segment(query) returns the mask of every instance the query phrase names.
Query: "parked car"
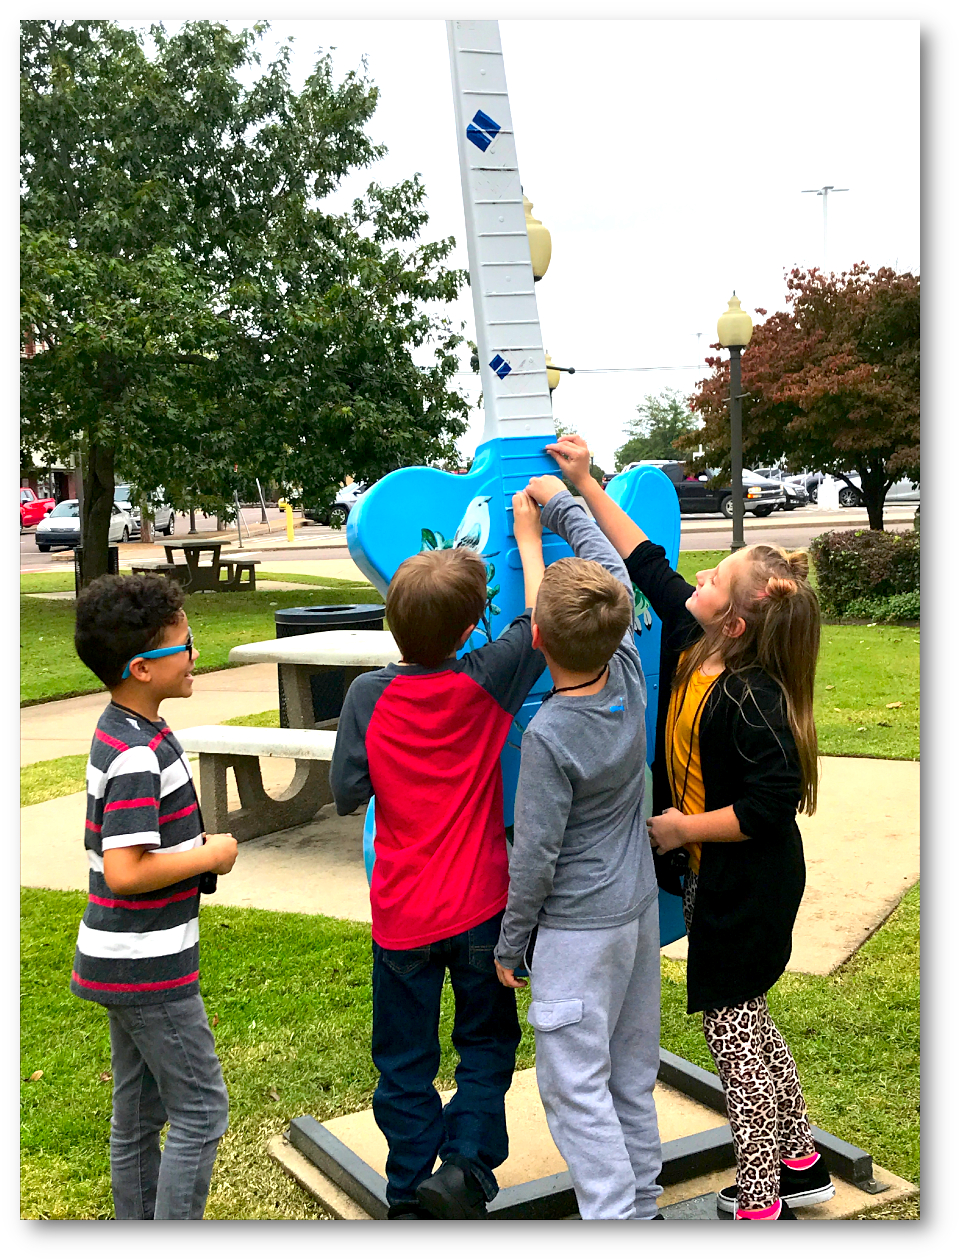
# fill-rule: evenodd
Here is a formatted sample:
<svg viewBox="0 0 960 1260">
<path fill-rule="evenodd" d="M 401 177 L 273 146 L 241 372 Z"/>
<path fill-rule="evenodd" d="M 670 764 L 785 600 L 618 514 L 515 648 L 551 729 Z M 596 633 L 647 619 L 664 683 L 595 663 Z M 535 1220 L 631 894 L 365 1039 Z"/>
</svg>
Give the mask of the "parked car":
<svg viewBox="0 0 960 1260">
<path fill-rule="evenodd" d="M 893 483 L 886 495 L 884 502 L 889 504 L 904 503 L 920 503 L 920 485 L 906 478 L 902 478 Z M 799 474 L 799 476 L 806 488 L 811 502 L 816 503 L 818 499 L 818 488 L 825 474 L 818 472 Z M 862 497 L 857 490 L 848 485 L 843 485 L 839 492 L 840 507 L 862 506 L 863 502 Z M 854 471 L 847 474 L 854 486 L 859 488 L 861 481 L 859 474 Z"/>
<path fill-rule="evenodd" d="M 799 507 L 806 506 L 810 500 L 805 487 L 800 480 L 792 477 L 783 470 L 777 467 L 757 468 L 753 470 L 756 475 L 779 483 L 784 491 L 785 502 L 780 505 L 780 510 L 791 511 Z"/>
<path fill-rule="evenodd" d="M 720 483 L 717 469 L 698 475 L 688 474 L 683 463 L 672 460 L 641 460 L 627 465 L 621 472 L 640 466 L 659 467 L 674 485 L 677 491 L 681 513 L 720 512 L 729 519 L 733 514 L 732 487 L 729 482 Z M 785 502 L 785 495 L 780 483 L 763 478 L 748 470 L 743 470 L 744 502 L 745 510 L 759 517 L 766 517 Z"/>
<path fill-rule="evenodd" d="M 20 487 L 20 530 L 28 528 L 39 523 L 56 505 L 56 500 L 52 498 L 38 498 L 34 491 L 28 487 Z"/>
<path fill-rule="evenodd" d="M 163 492 L 162 487 L 151 503 L 154 530 L 169 537 L 175 533 L 175 511 L 171 506 L 162 502 Z M 115 487 L 114 498 L 116 503 L 128 511 L 134 523 L 134 536 L 141 537 L 141 505 L 131 501 L 131 487 L 125 483 Z"/>
<path fill-rule="evenodd" d="M 332 503 L 320 507 L 304 506 L 303 515 L 305 519 L 338 529 L 344 527 L 351 508 L 367 488 L 366 483 L 353 482 L 338 491 Z"/>
<path fill-rule="evenodd" d="M 80 544 L 80 526 L 79 503 L 78 499 L 69 499 L 57 504 L 50 513 L 37 527 L 35 538 L 39 551 L 47 552 L 57 548 L 71 549 Z M 134 521 L 128 510 L 114 501 L 109 530 L 109 543 L 127 543 L 134 533 Z"/>
</svg>

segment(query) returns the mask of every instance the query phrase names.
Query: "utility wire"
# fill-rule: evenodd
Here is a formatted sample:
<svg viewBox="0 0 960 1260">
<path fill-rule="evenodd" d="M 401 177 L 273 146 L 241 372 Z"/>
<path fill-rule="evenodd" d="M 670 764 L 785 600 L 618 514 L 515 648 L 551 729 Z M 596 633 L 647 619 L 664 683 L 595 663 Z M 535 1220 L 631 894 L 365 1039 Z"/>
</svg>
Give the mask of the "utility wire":
<svg viewBox="0 0 960 1260">
<path fill-rule="evenodd" d="M 694 365 L 659 365 L 644 367 L 639 367 L 576 369 L 576 374 L 606 374 L 610 373 L 691 370 L 705 368 L 706 364 L 702 362 Z M 470 370 L 459 370 L 454 375 L 478 375 Z"/>
</svg>

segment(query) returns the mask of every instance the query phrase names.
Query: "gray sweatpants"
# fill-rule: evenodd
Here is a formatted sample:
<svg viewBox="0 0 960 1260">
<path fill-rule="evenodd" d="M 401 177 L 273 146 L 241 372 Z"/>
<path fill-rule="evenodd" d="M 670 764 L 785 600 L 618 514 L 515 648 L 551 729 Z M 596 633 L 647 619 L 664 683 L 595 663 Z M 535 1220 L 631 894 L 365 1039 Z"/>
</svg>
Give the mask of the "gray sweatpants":
<svg viewBox="0 0 960 1260">
<path fill-rule="evenodd" d="M 108 1007 L 114 1084 L 110 1142 L 112 1186 L 116 1219 L 202 1219 L 216 1152 L 228 1122 L 228 1097 L 202 997 L 197 995 L 161 1003 Z M 161 1155 L 160 1132 L 168 1119 L 169 1129 Z"/>
<path fill-rule="evenodd" d="M 530 969 L 531 997 L 528 1019 L 535 1030 L 537 1080 L 550 1131 L 570 1171 L 582 1219 L 651 1218 L 657 1211 L 661 1149 L 653 1092 L 659 1065 L 660 997 L 659 912 L 656 897 L 638 919 L 620 927 L 597 930 L 539 929 Z"/>
</svg>

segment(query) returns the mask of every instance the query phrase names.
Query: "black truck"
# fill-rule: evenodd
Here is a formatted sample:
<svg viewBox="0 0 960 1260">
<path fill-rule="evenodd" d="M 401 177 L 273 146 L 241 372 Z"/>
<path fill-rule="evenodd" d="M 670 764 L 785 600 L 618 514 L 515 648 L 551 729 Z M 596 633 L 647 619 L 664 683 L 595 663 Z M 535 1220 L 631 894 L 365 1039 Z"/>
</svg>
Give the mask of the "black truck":
<svg viewBox="0 0 960 1260">
<path fill-rule="evenodd" d="M 729 480 L 721 479 L 715 469 L 698 475 L 688 474 L 683 462 L 672 460 L 643 460 L 629 464 L 623 469 L 624 473 L 637 466 L 657 466 L 671 481 L 677 491 L 681 513 L 706 513 L 719 512 L 729 519 L 733 516 L 732 489 Z M 759 517 L 767 516 L 785 503 L 782 484 L 743 469 L 744 509 Z"/>
</svg>

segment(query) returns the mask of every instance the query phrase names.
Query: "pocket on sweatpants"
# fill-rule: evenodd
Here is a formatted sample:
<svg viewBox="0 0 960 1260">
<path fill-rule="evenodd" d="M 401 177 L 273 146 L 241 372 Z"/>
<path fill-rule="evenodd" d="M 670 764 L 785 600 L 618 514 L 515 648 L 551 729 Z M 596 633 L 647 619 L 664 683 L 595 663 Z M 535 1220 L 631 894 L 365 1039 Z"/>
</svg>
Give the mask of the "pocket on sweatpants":
<svg viewBox="0 0 960 1260">
<path fill-rule="evenodd" d="M 530 1003 L 527 1018 L 530 1025 L 537 1031 L 547 1032 L 580 1022 L 583 1014 L 583 1003 L 581 999 L 561 999 L 559 1000 L 535 1000 Z"/>
</svg>

